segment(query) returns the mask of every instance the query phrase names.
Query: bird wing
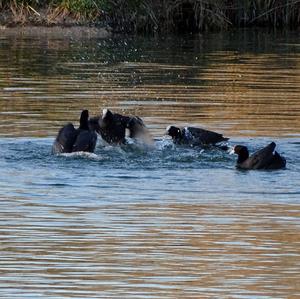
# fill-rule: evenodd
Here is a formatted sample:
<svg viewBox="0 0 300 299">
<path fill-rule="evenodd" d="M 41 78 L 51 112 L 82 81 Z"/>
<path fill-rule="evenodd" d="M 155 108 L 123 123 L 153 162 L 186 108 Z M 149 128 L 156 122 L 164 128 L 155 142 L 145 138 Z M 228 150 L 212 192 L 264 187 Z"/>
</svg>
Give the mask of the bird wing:
<svg viewBox="0 0 300 299">
<path fill-rule="evenodd" d="M 95 148 L 97 137 L 96 133 L 94 132 L 89 131 L 85 130 L 80 130 L 82 131 L 79 131 L 75 142 L 73 146 L 73 152 L 84 151 L 89 152 L 93 152 Z"/>
<path fill-rule="evenodd" d="M 127 122 L 126 127 L 127 128 L 129 129 L 130 135 L 128 135 L 132 138 L 141 137 L 146 134 L 148 134 L 148 130 L 145 125 L 142 119 L 136 116 L 134 117 L 130 117 L 129 121 Z"/>
<path fill-rule="evenodd" d="M 207 144 L 214 144 L 219 142 L 228 140 L 228 138 L 224 138 L 223 135 L 215 132 L 199 128 L 191 127 L 187 127 L 189 128 L 185 128 L 192 136 L 194 140 L 200 142 L 198 143 Z"/>
<path fill-rule="evenodd" d="M 253 169 L 259 169 L 267 167 L 272 160 L 274 155 L 273 155 L 276 145 L 274 142 L 271 142 L 270 144 L 263 148 L 259 150 L 254 153 L 249 157 L 248 162 L 251 166 Z"/>
<path fill-rule="evenodd" d="M 52 150 L 53 153 L 68 153 L 72 151 L 72 148 L 74 143 L 76 139 L 76 130 L 73 125 L 74 124 L 69 123 L 60 129 L 56 138 L 53 145 Z"/>
<path fill-rule="evenodd" d="M 272 155 L 272 160 L 270 162 L 265 168 L 268 169 L 280 169 L 286 167 L 286 160 L 283 156 L 279 155 L 277 151 L 276 150 L 273 156 Z"/>
</svg>

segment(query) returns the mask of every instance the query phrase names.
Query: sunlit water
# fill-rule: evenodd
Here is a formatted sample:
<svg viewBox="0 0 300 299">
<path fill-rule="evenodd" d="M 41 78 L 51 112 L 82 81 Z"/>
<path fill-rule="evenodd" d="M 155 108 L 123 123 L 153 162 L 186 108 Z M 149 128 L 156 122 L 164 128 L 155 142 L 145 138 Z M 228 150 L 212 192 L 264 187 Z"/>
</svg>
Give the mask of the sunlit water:
<svg viewBox="0 0 300 299">
<path fill-rule="evenodd" d="M 236 298 L 243 299 L 300 298 L 300 292 L 300 83 L 300 42 L 298 33 L 270 33 L 244 32 L 180 38 L 129 38 L 101 39 L 95 36 L 42 34 L 34 35 L 2 31 L 0 37 L 0 288 L 0 298 Z M 57 130 L 68 120 L 77 124 L 81 109 L 86 108 L 95 116 L 104 106 L 119 112 L 139 115 L 144 119 L 155 141 L 151 146 L 130 141 L 128 145 L 120 147 L 106 145 L 99 140 L 95 154 L 80 153 L 57 156 L 51 155 L 51 147 Z M 181 125 L 193 124 L 218 131 L 231 138 L 229 146 L 240 143 L 248 146 L 251 152 L 274 140 L 280 153 L 287 158 L 287 169 L 275 171 L 240 171 L 234 168 L 236 157 L 218 149 L 207 149 L 176 147 L 164 136 L 165 127 L 173 123 Z"/>
</svg>

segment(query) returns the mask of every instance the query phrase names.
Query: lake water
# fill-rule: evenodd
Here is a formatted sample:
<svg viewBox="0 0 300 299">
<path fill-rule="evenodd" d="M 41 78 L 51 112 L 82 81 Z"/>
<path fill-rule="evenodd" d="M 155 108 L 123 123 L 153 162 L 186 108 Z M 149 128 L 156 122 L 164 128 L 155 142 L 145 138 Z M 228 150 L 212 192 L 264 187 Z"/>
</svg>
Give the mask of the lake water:
<svg viewBox="0 0 300 299">
<path fill-rule="evenodd" d="M 118 37 L 104 39 L 87 31 L 64 34 L 48 30 L 33 34 L 16 30 L 2 30 L 0 36 L 0 286 L 0 298 L 234 298 L 243 299 L 300 298 L 300 32 L 279 32 L 245 31 L 184 37 L 148 38 Z M 156 142 L 152 146 L 133 143 L 120 147 L 107 146 L 100 141 L 94 154 L 51 155 L 51 146 L 59 128 L 68 121 L 78 124 L 80 112 L 86 107 L 95 116 L 105 107 L 118 112 L 138 115 L 143 118 Z M 246 144 L 252 152 L 273 140 L 277 143 L 277 150 L 287 158 L 287 169 L 275 171 L 240 171 L 235 169 L 235 156 L 216 150 L 174 147 L 164 135 L 165 129 L 170 124 L 186 125 L 191 124 L 218 131 L 231 138 L 229 145 Z"/>
</svg>

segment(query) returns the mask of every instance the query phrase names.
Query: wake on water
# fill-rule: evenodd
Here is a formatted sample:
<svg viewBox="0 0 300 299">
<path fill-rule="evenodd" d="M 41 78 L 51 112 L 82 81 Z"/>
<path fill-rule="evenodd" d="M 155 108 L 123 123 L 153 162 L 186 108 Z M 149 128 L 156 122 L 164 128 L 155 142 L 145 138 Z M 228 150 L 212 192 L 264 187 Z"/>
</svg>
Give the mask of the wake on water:
<svg viewBox="0 0 300 299">
<path fill-rule="evenodd" d="M 151 144 L 127 137 L 126 139 L 126 143 L 121 145 L 111 145 L 99 138 L 95 151 L 95 153 L 82 152 L 66 153 L 56 155 L 56 156 L 65 158 L 71 161 L 72 160 L 81 159 L 89 161 L 96 161 L 109 167 L 126 168 L 166 168 L 190 167 L 194 168 L 211 167 L 219 167 L 220 163 L 229 162 L 228 167 L 232 167 L 232 163 L 235 157 L 230 157 L 227 152 L 226 152 L 214 147 L 206 148 L 186 146 L 177 146 L 169 138 L 155 139 Z M 216 162 L 214 166 L 210 165 L 212 162 Z"/>
</svg>

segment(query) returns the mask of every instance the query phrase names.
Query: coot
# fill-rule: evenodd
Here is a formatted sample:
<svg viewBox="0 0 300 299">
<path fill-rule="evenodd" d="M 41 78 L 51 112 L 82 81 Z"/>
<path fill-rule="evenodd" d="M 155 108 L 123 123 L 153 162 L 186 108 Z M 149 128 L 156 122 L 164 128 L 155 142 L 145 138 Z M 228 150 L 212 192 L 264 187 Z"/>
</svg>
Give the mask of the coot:
<svg viewBox="0 0 300 299">
<path fill-rule="evenodd" d="M 246 146 L 236 145 L 233 150 L 238 156 L 236 167 L 242 169 L 280 169 L 286 167 L 286 162 L 285 158 L 279 155 L 275 150 L 276 145 L 273 141 L 270 144 L 263 148 L 257 151 L 250 156 L 249 157 L 249 152 Z"/>
<path fill-rule="evenodd" d="M 99 126 L 98 131 L 103 139 L 107 142 L 111 144 L 121 144 L 125 142 L 126 131 L 126 127 L 129 120 L 129 117 L 124 116 L 120 114 L 114 113 L 113 113 L 108 109 L 103 109 L 102 117 L 99 118 L 98 122 Z"/>
<path fill-rule="evenodd" d="M 169 126 L 166 131 L 167 135 L 171 136 L 173 141 L 175 144 L 184 145 L 198 146 L 215 145 L 218 143 L 228 141 L 229 139 L 230 138 L 226 138 L 221 134 L 211 131 L 200 128 L 194 127 L 189 127 L 181 128 L 174 126 Z"/>
<path fill-rule="evenodd" d="M 126 129 L 129 129 L 129 138 L 140 138 L 144 135 L 145 136 L 148 132 L 146 127 L 143 121 L 140 117 L 134 116 L 127 116 L 116 113 L 114 113 L 108 109 L 104 109 L 101 117 L 95 117 L 90 119 L 90 127 L 94 128 L 101 136 L 105 141 L 111 144 L 120 144 L 125 143 L 126 139 L 125 140 L 126 134 Z"/>
<path fill-rule="evenodd" d="M 88 110 L 83 110 L 81 114 L 80 121 L 80 125 L 77 130 L 72 123 L 69 123 L 60 129 L 52 147 L 52 153 L 56 154 L 59 153 L 68 153 L 82 151 L 90 152 L 94 152 L 96 144 L 97 138 L 95 131 L 90 128 L 88 119 L 89 115 Z"/>
</svg>

